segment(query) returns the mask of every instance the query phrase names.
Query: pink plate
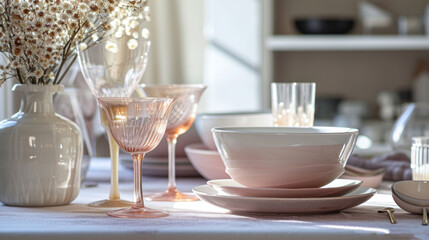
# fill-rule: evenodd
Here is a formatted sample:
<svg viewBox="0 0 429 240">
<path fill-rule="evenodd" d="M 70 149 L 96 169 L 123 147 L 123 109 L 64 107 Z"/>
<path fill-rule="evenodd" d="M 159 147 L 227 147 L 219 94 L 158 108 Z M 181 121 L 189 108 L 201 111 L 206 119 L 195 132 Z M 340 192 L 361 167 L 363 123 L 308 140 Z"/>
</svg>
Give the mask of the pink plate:
<svg viewBox="0 0 429 240">
<path fill-rule="evenodd" d="M 232 212 L 268 214 L 317 214 L 322 213 L 335 212 L 354 207 L 359 205 L 367 201 L 376 193 L 376 189 L 361 187 L 343 196 L 335 197 L 309 198 L 273 198 L 249 197 L 226 195 L 207 185 L 203 185 L 193 189 L 193 192 L 201 199 L 216 206 L 230 210 Z"/>
<path fill-rule="evenodd" d="M 227 194 L 239 196 L 254 197 L 284 198 L 303 198 L 326 197 L 332 197 L 341 196 L 346 194 L 356 189 L 361 185 L 362 181 L 356 180 L 341 179 L 337 179 L 326 185 L 320 188 L 252 188 L 246 187 L 238 183 L 231 179 L 223 179 L 221 180 L 216 180 L 208 181 L 207 184 L 215 189 L 220 192 Z"/>
<path fill-rule="evenodd" d="M 374 188 L 378 188 L 380 185 L 383 179 L 385 173 L 380 173 L 380 174 L 372 176 L 355 176 L 344 174 L 340 177 L 341 179 L 360 180 L 362 181 L 362 185 L 361 186 L 365 187 Z"/>
</svg>

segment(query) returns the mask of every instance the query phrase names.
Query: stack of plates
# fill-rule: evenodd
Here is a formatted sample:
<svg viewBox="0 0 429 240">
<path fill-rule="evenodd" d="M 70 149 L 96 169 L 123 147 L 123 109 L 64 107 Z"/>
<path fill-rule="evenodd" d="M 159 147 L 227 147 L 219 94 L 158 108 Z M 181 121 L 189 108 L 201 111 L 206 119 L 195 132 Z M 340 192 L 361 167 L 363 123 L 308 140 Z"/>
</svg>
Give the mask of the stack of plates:
<svg viewBox="0 0 429 240">
<path fill-rule="evenodd" d="M 143 161 L 142 174 L 146 176 L 164 177 L 168 176 L 168 157 L 145 157 Z M 175 163 L 176 161 L 176 177 L 196 177 L 200 176 L 186 157 L 177 157 Z M 133 160 L 129 157 L 125 158 L 121 158 L 120 161 L 123 166 L 129 169 L 133 169 Z"/>
<path fill-rule="evenodd" d="M 367 201 L 376 193 L 376 189 L 360 187 L 362 182 L 358 180 L 338 179 L 320 188 L 256 188 L 246 187 L 238 183 L 231 179 L 207 181 L 207 185 L 200 186 L 193 189 L 193 192 L 201 199 L 212 204 L 229 210 L 233 212 L 273 214 L 311 214 L 333 212 L 339 211 L 357 206 Z"/>
</svg>

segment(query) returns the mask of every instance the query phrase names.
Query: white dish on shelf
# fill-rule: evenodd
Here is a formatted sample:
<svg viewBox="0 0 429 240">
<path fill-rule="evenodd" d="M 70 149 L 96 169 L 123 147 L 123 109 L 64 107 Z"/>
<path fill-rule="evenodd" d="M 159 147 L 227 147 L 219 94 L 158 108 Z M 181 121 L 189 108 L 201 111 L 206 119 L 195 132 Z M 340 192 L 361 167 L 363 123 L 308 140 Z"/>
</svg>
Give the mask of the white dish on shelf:
<svg viewBox="0 0 429 240">
<path fill-rule="evenodd" d="M 252 197 L 286 198 L 299 198 L 322 197 L 330 197 L 341 196 L 346 194 L 356 189 L 361 185 L 362 181 L 357 180 L 337 179 L 330 183 L 320 188 L 300 188 L 296 189 L 286 188 L 249 188 L 242 185 L 238 183 L 231 179 L 222 179 L 220 180 L 212 180 L 207 182 L 208 185 L 223 193 L 239 196 Z"/>
<path fill-rule="evenodd" d="M 232 212 L 268 214 L 313 214 L 335 212 L 354 207 L 363 203 L 370 199 L 376 192 L 376 190 L 371 188 L 363 188 L 361 187 L 343 196 L 335 197 L 309 198 L 271 198 L 249 197 L 236 196 L 224 194 L 208 185 L 203 185 L 193 189 L 193 191 L 200 199 L 216 206 L 230 210 Z"/>
</svg>

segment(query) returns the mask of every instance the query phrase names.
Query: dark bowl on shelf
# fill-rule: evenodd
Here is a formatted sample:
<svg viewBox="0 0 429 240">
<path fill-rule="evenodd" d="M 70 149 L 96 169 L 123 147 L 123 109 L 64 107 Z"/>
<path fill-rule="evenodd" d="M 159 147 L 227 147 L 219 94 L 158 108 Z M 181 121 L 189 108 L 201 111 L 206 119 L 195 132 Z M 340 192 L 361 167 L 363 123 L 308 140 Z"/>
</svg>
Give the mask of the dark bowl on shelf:
<svg viewBox="0 0 429 240">
<path fill-rule="evenodd" d="M 340 19 L 318 18 L 310 18 L 306 19 L 298 19 L 294 21 L 296 29 L 303 34 L 345 34 L 351 31 L 354 26 L 355 21 L 351 19 Z"/>
</svg>

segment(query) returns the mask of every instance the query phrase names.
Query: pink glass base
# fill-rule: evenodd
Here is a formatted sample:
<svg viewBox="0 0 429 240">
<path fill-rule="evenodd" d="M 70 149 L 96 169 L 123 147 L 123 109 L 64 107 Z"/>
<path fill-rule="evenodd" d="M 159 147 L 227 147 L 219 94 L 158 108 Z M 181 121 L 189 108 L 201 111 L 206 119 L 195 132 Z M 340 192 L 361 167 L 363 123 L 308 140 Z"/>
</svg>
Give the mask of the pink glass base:
<svg viewBox="0 0 429 240">
<path fill-rule="evenodd" d="M 201 200 L 197 197 L 192 195 L 186 194 L 184 194 L 180 192 L 175 188 L 174 188 L 166 191 L 166 192 L 154 194 L 147 197 L 146 199 L 153 201 L 161 201 L 180 202 L 198 201 Z"/>
<path fill-rule="evenodd" d="M 98 208 L 121 208 L 128 207 L 132 206 L 133 203 L 132 202 L 120 199 L 109 200 L 105 199 L 107 200 L 102 200 L 94 202 L 88 204 L 88 206 Z"/>
<path fill-rule="evenodd" d="M 169 215 L 170 214 L 154 210 L 149 208 L 144 207 L 140 208 L 132 207 L 131 208 L 127 208 L 114 211 L 108 213 L 108 215 L 112 217 L 123 218 L 132 218 L 136 219 L 137 218 L 141 219 L 148 218 L 156 218 L 165 217 Z"/>
</svg>

